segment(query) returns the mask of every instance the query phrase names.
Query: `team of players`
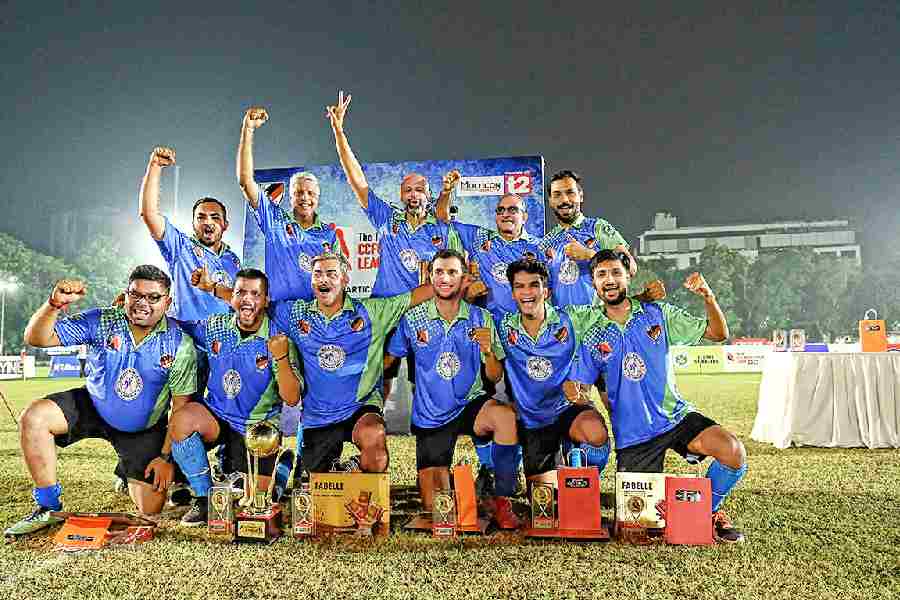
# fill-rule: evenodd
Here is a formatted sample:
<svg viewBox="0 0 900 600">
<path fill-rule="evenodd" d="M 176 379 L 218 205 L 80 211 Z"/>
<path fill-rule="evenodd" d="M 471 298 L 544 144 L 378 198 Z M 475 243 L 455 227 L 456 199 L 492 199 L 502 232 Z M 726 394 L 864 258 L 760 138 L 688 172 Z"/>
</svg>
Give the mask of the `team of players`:
<svg viewBox="0 0 900 600">
<path fill-rule="evenodd" d="M 253 135 L 269 118 L 264 108 L 250 108 L 244 117 L 237 159 L 238 182 L 266 239 L 266 272 L 244 268 L 221 238 L 228 225 L 226 207 L 213 198 L 200 198 L 193 209 L 194 237 L 185 236 L 158 212 L 160 171 L 176 160 L 171 148 L 154 148 L 141 189 L 141 215 L 167 263 L 172 277 L 147 264 L 132 271 L 122 305 L 59 318 L 85 291 L 82 281 L 60 281 L 27 325 L 25 341 L 36 346 L 88 344 L 91 369 L 86 386 L 34 401 L 21 416 L 21 445 L 34 485 L 35 512 L 5 530 L 12 535 L 31 532 L 55 522 L 49 512 L 62 508 L 55 449 L 92 436 L 110 440 L 119 456 L 118 471 L 141 513 L 159 513 L 178 464 L 198 500 L 182 521 L 203 524 L 211 479 L 207 450 L 219 444 L 225 469 L 247 472 L 243 435 L 254 422 L 279 419 L 282 403 L 302 406 L 302 462 L 309 471 L 329 470 L 347 441 L 358 447 L 361 470 L 382 473 L 389 465 L 382 406 L 390 384 L 384 381 L 401 357 L 407 357 L 416 372 L 412 408 L 419 484 L 426 512 L 435 490 L 446 486 L 456 438 L 470 434 L 482 460 L 496 471 L 492 511 L 500 528 L 518 526 L 508 498 L 515 492 L 520 444 L 526 477 L 535 477 L 554 469 L 559 448 L 582 447 L 590 464 L 604 468 L 610 452 L 605 420 L 590 401 L 590 387 L 605 377 L 619 470 L 661 472 L 666 448 L 691 458 L 710 456 L 716 534 L 724 541 L 742 541 L 720 506 L 747 469 L 742 442 L 693 408 L 677 391 L 668 354 L 670 345 L 725 340 L 728 326 L 712 292 L 700 274 L 693 274 L 684 285 L 704 299 L 706 318 L 694 318 L 679 308 L 651 300 L 663 294 L 657 287 L 635 297 L 628 288 L 637 266 L 620 234 L 607 222 L 582 215 L 583 187 L 577 174 L 565 170 L 550 177 L 548 203 L 560 224 L 540 241 L 525 233 L 526 203 L 513 193 L 502 197 L 496 207 L 496 230 L 448 221 L 449 200 L 460 174 L 447 173 L 432 215 L 428 180 L 412 172 L 400 184 L 401 211 L 371 192 L 343 128 L 351 97 L 342 95 L 327 111 L 342 167 L 362 209 L 379 233 L 380 263 L 371 297 L 360 301 L 346 294 L 350 269 L 334 227 L 318 219 L 319 183 L 311 173 L 295 173 L 289 184 L 290 207 L 282 206 L 283 189 L 261 188 L 253 179 Z M 509 403 L 494 399 L 494 384 L 505 376 Z M 419 286 L 423 268 L 431 281 Z"/>
</svg>

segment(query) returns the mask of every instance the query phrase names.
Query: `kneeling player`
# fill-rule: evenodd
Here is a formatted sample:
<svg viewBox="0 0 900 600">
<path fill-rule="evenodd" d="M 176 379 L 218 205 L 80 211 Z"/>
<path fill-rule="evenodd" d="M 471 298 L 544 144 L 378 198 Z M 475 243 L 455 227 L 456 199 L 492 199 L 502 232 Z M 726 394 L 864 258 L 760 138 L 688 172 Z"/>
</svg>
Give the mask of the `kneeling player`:
<svg viewBox="0 0 900 600">
<path fill-rule="evenodd" d="M 174 473 L 167 434 L 167 412 L 171 401 L 175 412 L 196 389 L 196 354 L 190 339 L 176 323 L 164 315 L 170 304 L 170 278 L 155 266 L 141 265 L 130 274 L 123 307 L 98 308 L 60 319 L 60 314 L 67 306 L 85 295 L 85 286 L 81 281 L 64 280 L 57 283 L 48 299 L 31 318 L 25 332 L 25 342 L 38 347 L 87 344 L 90 349 L 88 360 L 90 368 L 86 387 L 55 393 L 31 403 L 21 416 L 20 431 L 23 457 L 35 485 L 32 494 L 38 507 L 32 514 L 6 529 L 5 535 L 27 534 L 58 522 L 49 512 L 61 510 L 61 487 L 57 479 L 55 446 L 65 447 L 87 438 L 106 439 L 112 444 L 119 459 L 116 474 L 127 480 L 130 495 L 141 514 L 155 514 L 161 511 Z"/>
<path fill-rule="evenodd" d="M 486 394 L 481 376 L 481 364 L 484 363 L 486 376 L 493 382 L 499 381 L 503 373 L 501 361 L 505 355 L 496 335 L 490 312 L 462 301 L 464 279 L 467 269 L 464 258 L 455 250 L 441 250 L 435 256 L 430 268 L 434 298 L 408 311 L 401 320 L 396 334 L 388 345 L 387 364 L 413 352 L 417 378 L 412 406 L 412 431 L 416 437 L 417 466 L 420 491 L 424 510 L 430 514 L 435 489 L 449 489 L 449 470 L 457 437 L 462 434 L 470 435 L 475 443 L 493 441 L 493 459 L 496 475 L 494 506 L 495 519 L 502 530 L 518 528 L 518 520 L 512 510 L 509 498 L 514 493 L 516 481 L 516 435 L 515 412 L 510 406 L 500 404 Z"/>
<path fill-rule="evenodd" d="M 595 306 L 570 306 L 556 309 L 549 301 L 549 271 L 543 262 L 529 257 L 511 262 L 506 271 L 519 312 L 506 315 L 501 322 L 499 336 L 506 354 L 505 367 L 519 419 L 519 434 L 526 477 L 532 477 L 554 470 L 556 466 L 555 456 L 561 444 L 567 449 L 574 444 L 584 449 L 589 464 L 603 470 L 609 458 L 608 434 L 601 414 L 589 403 L 572 402 L 563 391 L 563 384 L 569 377 L 569 373 L 582 332 L 590 326 Z"/>
<path fill-rule="evenodd" d="M 279 332 L 266 313 L 269 302 L 267 276 L 257 269 L 244 269 L 237 272 L 230 303 L 235 312 L 213 315 L 202 321 L 183 323 L 184 328 L 194 340 L 198 350 L 208 357 L 210 372 L 206 398 L 201 402 L 190 402 L 174 414 L 170 428 L 173 441 L 172 454 L 187 477 L 196 498 L 194 506 L 182 519 L 182 524 L 190 527 L 207 523 L 208 504 L 206 498 L 212 483 L 206 449 L 223 444 L 225 472 L 236 471 L 244 473 L 247 486 L 247 454 L 244 437 L 249 427 L 262 420 L 278 421 L 283 402 L 293 407 L 300 399 L 300 379 L 297 372 L 299 360 L 296 349 L 284 334 Z M 260 458 L 260 473 L 267 476 L 273 472 L 275 456 Z M 200 287 L 209 287 L 211 281 L 201 282 Z M 261 478 L 261 484 L 265 486 L 268 477 Z"/>
<path fill-rule="evenodd" d="M 734 528 L 721 508 L 725 498 L 746 472 L 746 458 L 744 446 L 735 436 L 698 411 L 680 395 L 669 370 L 669 347 L 674 344 L 697 344 L 702 337 L 719 343 L 727 338 L 728 330 L 724 315 L 707 283 L 698 272 L 687 277 L 685 287 L 704 299 L 706 319 L 696 318 L 672 304 L 642 302 L 626 296 L 630 280 L 628 255 L 603 249 L 592 259 L 591 268 L 595 289 L 603 304 L 602 312 L 583 338 L 571 379 L 582 384 L 592 384 L 600 373 L 605 375 L 612 423 L 617 447 L 617 470 L 628 472 L 662 472 L 666 449 L 672 449 L 687 458 L 710 456 L 714 459 L 707 472 L 713 495 L 712 515 L 717 539 L 728 542 L 743 542 L 743 534 Z"/>
</svg>

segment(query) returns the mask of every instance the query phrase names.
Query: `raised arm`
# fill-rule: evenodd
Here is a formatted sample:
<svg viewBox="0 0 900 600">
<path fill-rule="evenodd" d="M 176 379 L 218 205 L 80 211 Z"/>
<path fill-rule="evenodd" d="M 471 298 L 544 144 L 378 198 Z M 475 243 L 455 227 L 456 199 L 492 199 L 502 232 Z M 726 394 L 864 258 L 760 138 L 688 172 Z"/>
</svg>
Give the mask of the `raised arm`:
<svg viewBox="0 0 900 600">
<path fill-rule="evenodd" d="M 165 233 L 165 220 L 159 210 L 159 197 L 161 173 L 163 168 L 175 164 L 175 150 L 167 147 L 155 147 L 151 153 L 146 172 L 141 185 L 139 213 L 154 240 L 162 240 Z"/>
<path fill-rule="evenodd" d="M 369 187 L 360 164 L 351 149 L 344 130 L 344 119 L 351 100 L 351 94 L 344 95 L 343 91 L 339 92 L 337 105 L 326 107 L 326 112 L 334 134 L 336 147 L 340 161 L 348 181 L 361 207 L 366 210 L 368 206 L 368 195 Z"/>
<path fill-rule="evenodd" d="M 460 171 L 454 169 L 444 175 L 442 183 L 442 189 L 435 206 L 435 214 L 436 218 L 446 223 L 450 223 L 450 201 L 454 190 L 461 177 Z"/>
<path fill-rule="evenodd" d="M 240 188 L 245 198 L 253 209 L 257 209 L 259 200 L 259 188 L 254 179 L 253 142 L 255 130 L 264 124 L 268 119 L 267 110 L 261 107 L 251 107 L 246 111 L 243 121 L 236 163 L 236 172 Z"/>
<path fill-rule="evenodd" d="M 54 329 L 60 312 L 66 309 L 68 305 L 84 297 L 87 291 L 84 283 L 78 280 L 60 280 L 56 284 L 48 300 L 42 304 L 29 320 L 24 333 L 24 343 L 37 347 L 48 347 L 59 346 L 61 342 Z"/>
<path fill-rule="evenodd" d="M 718 304 L 715 296 L 705 279 L 700 273 L 694 272 L 688 276 L 684 283 L 684 287 L 703 298 L 708 322 L 706 330 L 704 332 L 703 337 L 711 341 L 718 342 L 724 341 L 728 338 L 729 334 L 727 323 L 723 312 Z"/>
</svg>

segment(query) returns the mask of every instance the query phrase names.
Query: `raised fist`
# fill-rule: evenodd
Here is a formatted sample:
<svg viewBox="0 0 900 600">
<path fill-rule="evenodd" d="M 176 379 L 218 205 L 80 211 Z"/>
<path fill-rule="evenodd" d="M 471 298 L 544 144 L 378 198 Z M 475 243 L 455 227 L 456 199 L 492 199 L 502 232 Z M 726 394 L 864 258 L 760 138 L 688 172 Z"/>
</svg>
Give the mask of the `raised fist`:
<svg viewBox="0 0 900 600">
<path fill-rule="evenodd" d="M 162 167 L 166 167 L 175 164 L 176 160 L 176 154 L 173 148 L 159 146 L 161 147 L 155 147 L 151 153 L 150 160 L 150 164 Z"/>
<path fill-rule="evenodd" d="M 245 113 L 243 121 L 243 127 L 247 129 L 254 130 L 262 126 L 267 121 L 269 117 L 265 108 L 259 107 L 251 107 Z"/>
<path fill-rule="evenodd" d="M 214 293 L 215 288 L 215 284 L 210 277 L 207 267 L 205 265 L 192 271 L 191 276 L 191 285 L 207 292 Z"/>
<path fill-rule="evenodd" d="M 57 281 L 50 295 L 49 302 L 54 308 L 61 309 L 65 309 L 68 305 L 81 299 L 86 295 L 87 290 L 85 284 L 79 280 L 74 280 L 65 279 Z"/>
<path fill-rule="evenodd" d="M 458 170 L 454 169 L 444 175 L 443 180 L 443 190 L 448 192 L 453 190 L 461 178 L 461 174 Z"/>
<path fill-rule="evenodd" d="M 492 353 L 491 340 L 491 331 L 488 327 L 473 328 L 470 333 L 470 339 L 478 344 L 482 353 L 487 354 Z"/>
<path fill-rule="evenodd" d="M 275 335 L 274 335 L 267 340 L 267 345 L 270 353 L 274 359 L 279 359 L 288 354 L 289 346 L 288 339 L 286 335 L 280 333 Z"/>
<path fill-rule="evenodd" d="M 659 301 L 665 299 L 667 295 L 664 283 L 662 280 L 657 279 L 646 284 L 643 295 L 647 297 L 649 301 Z"/>
<path fill-rule="evenodd" d="M 705 279 L 699 272 L 692 272 L 686 279 L 683 285 L 688 290 L 706 299 L 714 298 L 712 291 Z"/>
</svg>

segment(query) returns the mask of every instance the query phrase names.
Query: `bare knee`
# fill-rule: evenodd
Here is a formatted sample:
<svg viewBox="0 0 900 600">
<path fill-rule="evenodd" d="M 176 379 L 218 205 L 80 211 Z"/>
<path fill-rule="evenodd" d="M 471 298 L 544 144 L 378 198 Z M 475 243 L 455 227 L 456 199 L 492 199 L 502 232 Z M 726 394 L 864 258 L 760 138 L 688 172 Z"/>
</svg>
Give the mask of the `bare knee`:
<svg viewBox="0 0 900 600">
<path fill-rule="evenodd" d="M 722 456 L 716 457 L 723 464 L 733 469 L 739 469 L 746 461 L 746 450 L 742 442 L 736 436 L 726 431 L 725 440 L 723 444 Z"/>
<path fill-rule="evenodd" d="M 154 515 L 160 513 L 165 504 L 166 496 L 166 492 L 155 492 L 149 484 L 129 479 L 129 489 L 130 495 L 140 513 L 148 515 Z"/>
<path fill-rule="evenodd" d="M 20 427 L 23 432 L 47 432 L 52 434 L 63 433 L 67 430 L 67 423 L 61 410 L 53 401 L 46 399 L 39 399 L 32 402 L 23 411 L 20 416 Z"/>
<path fill-rule="evenodd" d="M 577 418 L 573 424 L 572 431 L 570 436 L 574 441 L 587 443 L 594 446 L 604 446 L 608 441 L 608 433 L 605 423 L 598 413 L 591 411 L 586 411 Z"/>
</svg>

